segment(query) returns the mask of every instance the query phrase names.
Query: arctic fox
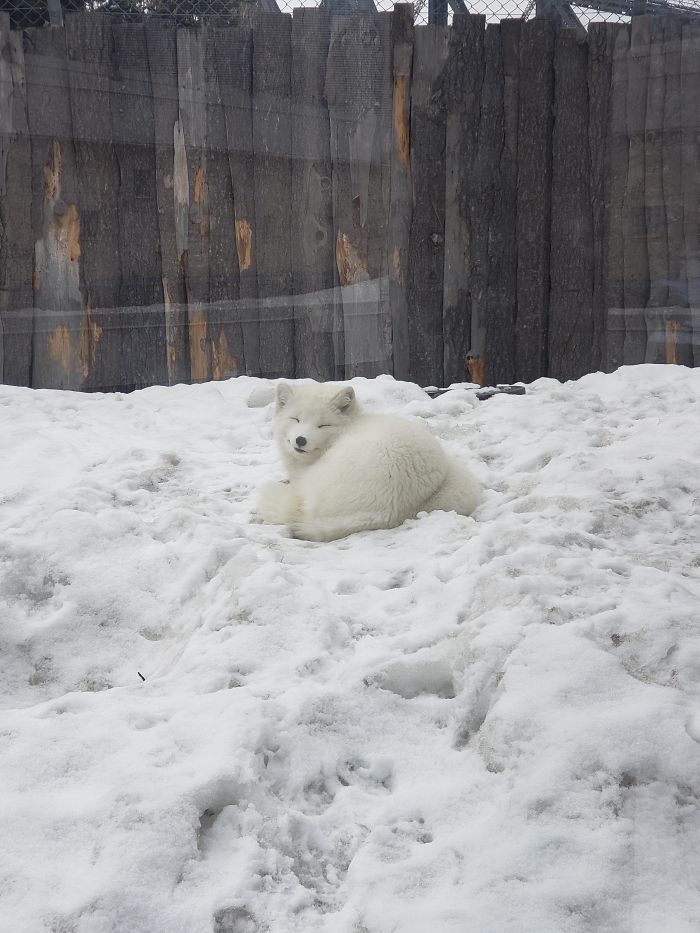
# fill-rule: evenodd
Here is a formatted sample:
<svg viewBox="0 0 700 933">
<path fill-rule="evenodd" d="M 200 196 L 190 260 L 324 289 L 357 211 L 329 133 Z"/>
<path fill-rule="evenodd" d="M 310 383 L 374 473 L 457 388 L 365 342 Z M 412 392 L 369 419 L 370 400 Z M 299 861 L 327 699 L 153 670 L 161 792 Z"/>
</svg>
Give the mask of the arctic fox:
<svg viewBox="0 0 700 933">
<path fill-rule="evenodd" d="M 294 537 L 316 541 L 331 541 L 359 531 L 396 527 L 421 511 L 452 510 L 468 516 L 482 500 L 478 480 L 463 466 L 446 454 L 438 441 L 421 425 L 395 416 L 364 414 L 351 386 L 304 385 L 294 386 L 281 382 L 276 390 L 275 436 L 288 476 L 287 481 L 266 484 L 261 491 L 260 510 L 264 522 L 287 525 Z"/>
</svg>

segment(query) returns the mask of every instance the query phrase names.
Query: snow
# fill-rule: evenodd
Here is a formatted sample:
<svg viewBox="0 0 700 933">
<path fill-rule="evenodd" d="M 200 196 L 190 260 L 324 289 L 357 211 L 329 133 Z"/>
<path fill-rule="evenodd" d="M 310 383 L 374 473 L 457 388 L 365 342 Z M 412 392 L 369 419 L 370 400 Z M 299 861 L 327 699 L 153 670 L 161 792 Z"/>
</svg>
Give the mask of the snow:
<svg viewBox="0 0 700 933">
<path fill-rule="evenodd" d="M 270 384 L 250 379 L 101 396 L 0 387 L 0 885 L 1 933 L 429 933 L 698 933 L 700 919 L 700 372 L 672 366 L 640 366 L 564 384 L 539 379 L 524 396 L 496 396 L 482 403 L 460 388 L 431 400 L 419 387 L 385 378 L 352 382 L 366 407 L 420 419 L 479 474 L 489 492 L 474 518 L 432 512 L 393 530 L 361 534 L 328 545 L 291 540 L 281 529 L 252 522 L 257 487 L 280 470 L 272 442 Z"/>
</svg>

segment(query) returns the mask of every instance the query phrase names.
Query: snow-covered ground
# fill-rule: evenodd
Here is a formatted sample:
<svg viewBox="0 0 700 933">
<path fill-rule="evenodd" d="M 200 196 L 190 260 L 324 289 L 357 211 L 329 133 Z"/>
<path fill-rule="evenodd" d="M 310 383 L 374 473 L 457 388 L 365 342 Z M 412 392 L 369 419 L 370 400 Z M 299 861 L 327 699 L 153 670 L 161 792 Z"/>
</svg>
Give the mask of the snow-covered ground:
<svg viewBox="0 0 700 933">
<path fill-rule="evenodd" d="M 387 379 L 353 381 L 366 406 L 424 420 L 452 451 L 466 458 L 490 490 L 475 519 L 434 512 L 394 530 L 362 534 L 328 545 L 291 540 L 275 527 L 250 523 L 256 488 L 278 470 L 269 408 L 247 406 L 263 383 L 250 379 L 107 396 L 0 388 L 0 924 L 1 933 L 680 933 L 700 931 L 700 370 L 642 366 L 565 385 L 541 379 L 522 397 L 499 396 L 481 403 L 465 390 L 431 400 L 417 387 Z"/>
</svg>

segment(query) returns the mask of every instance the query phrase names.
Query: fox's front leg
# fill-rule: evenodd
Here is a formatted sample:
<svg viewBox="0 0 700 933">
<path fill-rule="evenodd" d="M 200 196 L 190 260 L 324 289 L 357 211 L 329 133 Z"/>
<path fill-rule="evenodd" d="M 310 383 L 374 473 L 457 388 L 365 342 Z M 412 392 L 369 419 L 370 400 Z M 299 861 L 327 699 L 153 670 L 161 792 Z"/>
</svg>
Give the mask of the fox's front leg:
<svg viewBox="0 0 700 933">
<path fill-rule="evenodd" d="M 294 485 L 288 481 L 281 482 L 271 482 L 264 485 L 260 492 L 258 506 L 263 521 L 272 524 L 290 525 L 298 521 L 301 513 L 301 499 Z"/>
</svg>

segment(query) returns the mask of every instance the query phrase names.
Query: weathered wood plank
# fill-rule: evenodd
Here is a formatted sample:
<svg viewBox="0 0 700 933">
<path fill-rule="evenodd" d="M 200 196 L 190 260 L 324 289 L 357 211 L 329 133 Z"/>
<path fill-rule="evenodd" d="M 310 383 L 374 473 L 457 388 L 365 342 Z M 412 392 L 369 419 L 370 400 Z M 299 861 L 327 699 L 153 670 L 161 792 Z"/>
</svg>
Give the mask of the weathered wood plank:
<svg viewBox="0 0 700 933">
<path fill-rule="evenodd" d="M 332 289 L 334 285 L 334 255 L 332 177 L 329 116 L 325 96 L 325 76 L 330 36 L 330 20 L 327 11 L 319 9 L 295 8 L 293 16 L 292 33 L 292 159 L 291 250 L 295 304 L 294 344 L 295 374 L 297 378 L 307 377 L 322 381 L 334 379 L 336 374 L 334 334 L 341 322 L 336 322 Z"/>
<path fill-rule="evenodd" d="M 489 244 L 490 275 L 486 327 L 486 381 L 491 384 L 512 383 L 516 378 L 515 343 L 515 324 L 517 304 L 517 232 L 518 128 L 520 85 L 520 46 L 521 20 L 511 20 L 500 23 L 501 53 L 503 68 L 503 143 L 498 166 L 498 196 L 495 201 Z"/>
<path fill-rule="evenodd" d="M 388 304 L 387 259 L 392 111 L 391 14 L 365 14 L 350 17 L 333 17 L 326 75 L 326 95 L 329 107 L 333 176 L 333 200 L 338 316 L 342 316 L 343 331 L 336 343 L 336 358 L 345 360 L 339 378 L 357 375 L 372 376 L 390 369 L 389 329 L 391 322 Z"/>
<path fill-rule="evenodd" d="M 207 45 L 205 63 L 207 138 L 208 247 L 209 303 L 206 309 L 207 329 L 212 379 L 219 380 L 231 378 L 246 371 L 243 331 L 239 311 L 239 275 L 233 188 L 230 170 L 225 111 L 217 72 L 216 33 L 211 29 L 206 29 L 204 33 Z"/>
<path fill-rule="evenodd" d="M 615 34 L 613 50 L 613 62 L 611 78 L 609 128 L 608 132 L 609 160 L 608 176 L 609 204 L 604 259 L 604 300 L 606 313 L 602 365 L 603 371 L 612 372 L 623 364 L 624 356 L 625 319 L 624 276 L 624 247 L 623 214 L 629 164 L 629 144 L 627 128 L 627 92 L 629 60 L 630 27 L 624 24 Z"/>
<path fill-rule="evenodd" d="M 414 30 L 412 5 L 403 3 L 395 5 L 392 21 L 392 51 L 393 89 L 390 185 L 391 195 L 388 236 L 389 270 L 389 290 L 392 326 L 393 374 L 398 379 L 407 379 L 409 374 L 409 309 L 407 285 L 408 255 L 413 204 L 410 152 L 411 80 L 413 63 Z"/>
<path fill-rule="evenodd" d="M 700 366 L 700 110 L 697 105 L 700 100 L 700 25 L 684 25 L 682 29 L 681 80 L 682 160 L 682 182 L 684 257 L 688 286 L 688 304 L 690 312 L 690 325 L 687 337 L 691 341 L 693 365 Z"/>
<path fill-rule="evenodd" d="M 665 329 L 664 318 L 669 296 L 668 244 L 667 217 L 664 193 L 663 162 L 664 106 L 666 88 L 664 41 L 664 20 L 655 16 L 651 23 L 649 42 L 649 62 L 644 139 L 644 201 L 649 280 L 649 289 L 644 317 L 647 335 L 645 361 L 654 363 L 663 362 L 665 355 Z"/>
<path fill-rule="evenodd" d="M 113 145 L 110 103 L 113 45 L 110 19 L 96 14 L 84 14 L 67 17 L 65 29 L 77 184 L 80 208 L 81 280 L 91 352 L 83 355 L 85 381 L 83 387 L 90 390 L 111 391 L 124 387 L 122 344 L 125 329 L 119 301 L 121 274 L 119 248 L 119 170 Z"/>
<path fill-rule="evenodd" d="M 589 112 L 587 80 L 588 76 L 588 42 L 576 30 L 560 29 L 557 33 L 554 52 L 555 94 L 552 157 L 552 203 L 548 375 L 562 381 L 578 378 L 592 369 L 593 323 L 592 309 L 593 291 L 593 224 L 590 187 Z"/>
<path fill-rule="evenodd" d="M 212 359 L 208 328 L 209 286 L 209 232 L 210 224 L 208 188 L 207 95 L 205 64 L 207 56 L 207 35 L 204 29 L 179 28 L 177 34 L 177 54 L 179 119 L 174 128 L 174 182 L 176 237 L 179 257 L 184 267 L 189 345 L 190 378 L 192 382 L 203 382 L 212 378 Z"/>
<path fill-rule="evenodd" d="M 112 27 L 113 47 L 113 72 L 110 99 L 114 151 L 119 171 L 118 207 L 118 235 L 121 276 L 119 295 L 120 316 L 122 325 L 121 380 L 122 388 L 140 388 L 155 384 L 167 384 L 168 380 L 158 218 L 154 129 L 154 108 L 144 27 L 140 25 L 123 25 L 115 23 Z"/>
<path fill-rule="evenodd" d="M 258 13 L 253 30 L 253 137 L 255 205 L 255 232 L 257 247 L 257 282 L 261 316 L 260 333 L 260 362 L 262 375 L 270 377 L 294 376 L 294 303 L 292 293 L 291 234 L 291 149 L 292 145 L 290 104 L 291 90 L 291 15 Z"/>
<path fill-rule="evenodd" d="M 415 37 L 411 114 L 411 159 L 414 201 L 409 250 L 409 305 L 411 309 L 409 323 L 410 379 L 423 385 L 442 385 L 444 381 L 443 352 L 443 292 L 445 217 L 445 150 L 446 114 L 442 90 L 442 84 L 449 51 L 447 26 L 426 26 L 416 28 Z"/>
<path fill-rule="evenodd" d="M 491 23 L 486 29 L 484 44 L 484 77 L 481 98 L 481 108 L 476 155 L 471 174 L 472 194 L 469 207 L 471 234 L 470 265 L 471 340 L 468 363 L 470 380 L 483 385 L 487 382 L 486 341 L 491 283 L 493 278 L 489 253 L 489 247 L 498 182 L 498 164 L 503 144 L 503 69 L 500 27 Z"/>
<path fill-rule="evenodd" d="M 258 292 L 257 279 L 257 236 L 255 228 L 254 171 L 252 96 L 252 28 L 248 25 L 232 28 L 214 30 L 217 71 L 226 130 L 229 170 L 233 194 L 238 275 L 238 300 L 236 304 L 236 316 L 241 325 L 245 374 L 252 376 L 260 375 L 260 323 L 256 301 Z"/>
<path fill-rule="evenodd" d="M 162 299 L 164 310 L 167 374 L 169 384 L 188 382 L 190 373 L 187 320 L 187 304 L 183 265 L 177 246 L 174 189 L 174 131 L 179 119 L 177 60 L 177 28 L 167 23 L 148 19 L 145 28 L 152 93 L 155 174 L 161 265 Z"/>
<path fill-rule="evenodd" d="M 515 325 L 516 378 L 527 383 L 545 374 L 547 367 L 551 201 L 554 26 L 549 19 L 533 19 L 522 25 L 520 52 L 520 97 L 518 155 L 519 160 L 517 214 L 518 258 L 517 289 L 517 313 Z"/>
<path fill-rule="evenodd" d="M 100 338 L 84 308 L 80 285 L 81 236 L 81 213 L 79 205 L 67 67 L 65 31 L 37 28 L 26 32 L 25 66 L 26 70 L 28 126 L 31 138 L 32 202 L 32 225 L 34 244 L 34 298 L 35 316 L 33 338 L 32 386 L 44 388 L 77 389 L 83 385 L 85 371 L 94 361 L 95 342 Z"/>
<path fill-rule="evenodd" d="M 590 189 L 592 214 L 593 262 L 592 326 L 590 366 L 594 372 L 604 366 L 608 312 L 606 291 L 608 274 L 619 276 L 619 270 L 608 270 L 607 262 L 611 227 L 611 172 L 617 169 L 611 158 L 611 134 L 620 131 L 612 126 L 613 67 L 617 34 L 626 28 L 623 24 L 593 23 L 588 29 L 589 57 L 588 88 L 589 102 L 589 120 L 588 141 L 590 152 Z"/>
<path fill-rule="evenodd" d="M 34 250 L 31 219 L 31 156 L 28 126 L 24 52 L 21 32 L 10 32 L 9 14 L 0 14 L 0 382 L 26 386 L 31 384 L 33 313 L 33 296 L 32 279 Z"/>
<path fill-rule="evenodd" d="M 688 303 L 688 278 L 684 255 L 682 164 L 683 158 L 681 64 L 682 22 L 678 16 L 669 16 L 664 21 L 664 58 L 665 86 L 662 145 L 662 176 L 667 235 L 667 268 L 668 283 L 667 306 L 664 313 L 664 361 L 693 366 L 692 321 Z"/>
<path fill-rule="evenodd" d="M 445 228 L 443 287 L 443 309 L 444 379 L 446 383 L 464 381 L 467 371 L 467 357 L 471 344 L 471 308 L 470 291 L 471 244 L 470 202 L 472 186 L 472 169 L 476 158 L 484 67 L 484 38 L 485 16 L 455 15 L 449 37 L 449 49 L 445 85 L 446 129 Z"/>
<path fill-rule="evenodd" d="M 645 141 L 652 16 L 639 16 L 632 19 L 628 60 L 626 121 L 629 150 L 628 168 L 622 215 L 625 328 L 623 359 L 625 364 L 642 363 L 645 359 L 647 342 L 645 311 L 649 295 L 649 266 L 647 244 L 645 178 Z"/>
</svg>

